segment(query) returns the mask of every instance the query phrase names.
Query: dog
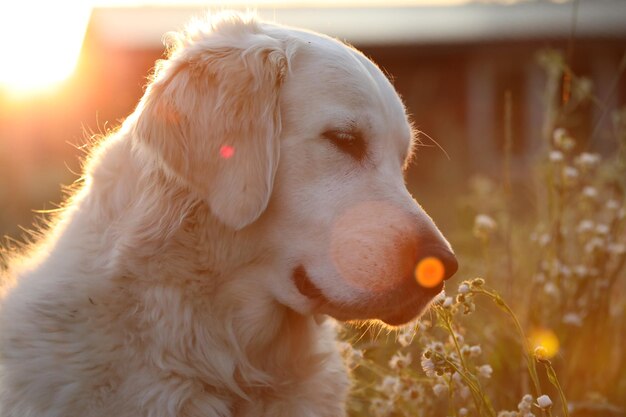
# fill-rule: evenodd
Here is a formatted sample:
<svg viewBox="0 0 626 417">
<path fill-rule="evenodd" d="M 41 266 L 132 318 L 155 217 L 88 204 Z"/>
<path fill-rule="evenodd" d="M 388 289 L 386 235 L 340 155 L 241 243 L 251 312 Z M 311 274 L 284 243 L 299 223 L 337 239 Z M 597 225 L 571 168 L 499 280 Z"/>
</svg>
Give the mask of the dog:
<svg viewBox="0 0 626 417">
<path fill-rule="evenodd" d="M 168 58 L 158 62 L 147 88 L 135 111 L 112 133 L 95 145 L 86 163 L 82 183 L 38 243 L 12 257 L 4 274 L 0 318 L 0 417 L 342 417 L 350 380 L 339 353 L 334 319 L 342 321 L 377 319 L 394 327 L 418 316 L 442 289 L 443 282 L 430 289 L 417 284 L 413 272 L 419 260 L 432 256 L 444 263 L 446 280 L 458 269 L 450 244 L 405 188 L 403 173 L 417 139 L 402 102 L 384 73 L 362 53 L 334 39 L 308 31 L 281 26 L 238 14 L 223 14 L 168 36 Z"/>
</svg>

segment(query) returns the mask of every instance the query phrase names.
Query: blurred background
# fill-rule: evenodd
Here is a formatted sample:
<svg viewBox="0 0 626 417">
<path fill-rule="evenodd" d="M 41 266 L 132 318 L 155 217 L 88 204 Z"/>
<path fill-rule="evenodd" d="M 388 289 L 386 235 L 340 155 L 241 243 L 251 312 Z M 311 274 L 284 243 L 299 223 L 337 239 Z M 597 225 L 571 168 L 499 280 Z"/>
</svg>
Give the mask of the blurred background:
<svg viewBox="0 0 626 417">
<path fill-rule="evenodd" d="M 180 28 L 193 16 L 225 8 L 256 10 L 262 18 L 319 31 L 349 42 L 365 52 L 391 76 L 418 128 L 424 133 L 416 161 L 407 176 L 410 189 L 446 232 L 453 232 L 459 214 L 451 204 L 474 174 L 501 176 L 507 93 L 511 102 L 507 125 L 512 132 L 512 180 L 524 181 L 525 167 L 540 149 L 545 74 L 536 61 L 538 51 L 553 48 L 563 51 L 575 73 L 584 73 L 594 85 L 596 94 L 615 108 L 626 101 L 626 79 L 615 79 L 626 44 L 626 2 L 622 0 L 540 1 L 502 1 L 422 0 L 362 1 L 344 0 L 315 2 L 289 1 L 278 3 L 264 1 L 231 3 L 103 0 L 42 2 L 25 0 L 21 2 L 4 2 L 0 7 L 0 32 L 4 41 L 0 67 L 0 234 L 20 239 L 21 227 L 30 228 L 35 210 L 54 209 L 61 199 L 60 184 L 71 184 L 81 171 L 78 161 L 86 137 L 112 129 L 131 112 L 141 96 L 155 60 L 163 57 L 162 34 Z M 610 153 L 614 146 L 604 137 L 610 123 L 603 106 L 588 104 L 576 127 L 592 140 L 595 149 Z"/>
</svg>

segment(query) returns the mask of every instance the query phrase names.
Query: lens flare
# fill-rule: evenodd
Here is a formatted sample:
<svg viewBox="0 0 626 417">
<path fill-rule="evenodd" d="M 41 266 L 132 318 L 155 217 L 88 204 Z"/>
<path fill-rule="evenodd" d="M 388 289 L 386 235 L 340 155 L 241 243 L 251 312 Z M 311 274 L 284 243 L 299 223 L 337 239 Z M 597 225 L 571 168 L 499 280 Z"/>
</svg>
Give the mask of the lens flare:
<svg viewBox="0 0 626 417">
<path fill-rule="evenodd" d="M 552 330 L 544 328 L 536 328 L 531 331 L 529 335 L 529 340 L 531 351 L 539 347 L 543 347 L 543 355 L 548 359 L 552 358 L 558 353 L 560 345 L 559 341 L 556 335 Z"/>
<path fill-rule="evenodd" d="M 228 159 L 232 157 L 234 155 L 235 151 L 234 147 L 227 145 L 222 145 L 219 152 L 221 157 L 224 159 Z"/>
<path fill-rule="evenodd" d="M 415 270 L 415 277 L 417 281 L 422 287 L 429 288 L 435 287 L 441 283 L 444 277 L 445 270 L 442 262 L 437 257 L 428 257 L 421 260 L 418 264 Z"/>
</svg>

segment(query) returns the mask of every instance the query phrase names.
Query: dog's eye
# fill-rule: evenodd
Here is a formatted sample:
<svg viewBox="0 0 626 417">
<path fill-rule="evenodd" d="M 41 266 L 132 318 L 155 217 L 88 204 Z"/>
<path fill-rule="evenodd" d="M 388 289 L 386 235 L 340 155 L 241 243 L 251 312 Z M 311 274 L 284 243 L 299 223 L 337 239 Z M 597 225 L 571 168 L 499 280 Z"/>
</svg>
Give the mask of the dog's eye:
<svg viewBox="0 0 626 417">
<path fill-rule="evenodd" d="M 346 153 L 356 160 L 358 161 L 362 161 L 366 155 L 366 145 L 361 133 L 355 130 L 328 130 L 323 133 L 322 136 L 329 141 L 342 152 Z"/>
</svg>

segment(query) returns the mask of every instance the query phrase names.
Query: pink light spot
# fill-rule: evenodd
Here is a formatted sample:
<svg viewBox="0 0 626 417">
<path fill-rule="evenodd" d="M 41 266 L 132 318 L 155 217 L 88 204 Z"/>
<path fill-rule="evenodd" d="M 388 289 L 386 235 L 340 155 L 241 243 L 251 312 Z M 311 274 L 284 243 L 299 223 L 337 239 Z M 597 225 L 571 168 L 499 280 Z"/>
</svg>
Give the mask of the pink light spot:
<svg viewBox="0 0 626 417">
<path fill-rule="evenodd" d="M 232 157 L 234 155 L 235 151 L 234 147 L 227 145 L 222 145 L 219 152 L 221 157 L 224 159 L 228 159 Z"/>
</svg>

